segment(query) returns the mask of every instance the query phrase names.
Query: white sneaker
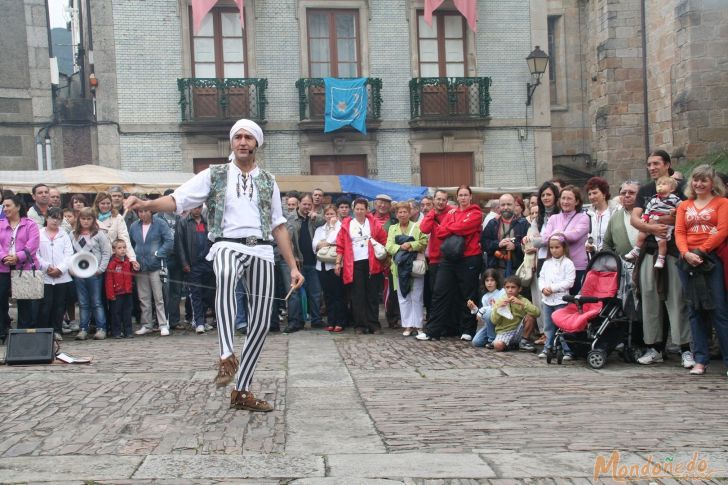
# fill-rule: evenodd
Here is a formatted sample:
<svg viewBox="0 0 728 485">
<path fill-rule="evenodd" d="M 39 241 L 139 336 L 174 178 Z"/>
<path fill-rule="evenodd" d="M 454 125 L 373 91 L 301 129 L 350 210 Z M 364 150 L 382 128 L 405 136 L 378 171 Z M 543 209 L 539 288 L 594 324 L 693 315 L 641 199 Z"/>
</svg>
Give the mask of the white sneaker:
<svg viewBox="0 0 728 485">
<path fill-rule="evenodd" d="M 106 331 L 104 330 L 98 329 L 94 335 L 94 339 L 97 340 L 104 340 L 106 337 Z"/>
<path fill-rule="evenodd" d="M 570 354 L 564 354 L 562 360 L 562 361 L 566 362 L 567 361 L 573 361 L 574 359 L 574 357 Z"/>
<path fill-rule="evenodd" d="M 461 335 L 460 339 L 464 341 L 472 341 L 472 336 L 469 334 L 465 334 L 465 333 Z"/>
<path fill-rule="evenodd" d="M 197 325 L 195 328 L 195 332 L 198 334 L 204 334 L 205 332 L 205 326 L 203 325 Z"/>
<path fill-rule="evenodd" d="M 135 331 L 135 335 L 145 335 L 145 334 L 153 332 L 154 331 L 150 328 L 146 326 L 142 326 L 139 330 Z"/>
<path fill-rule="evenodd" d="M 72 332 L 76 332 L 80 331 L 80 325 L 78 321 L 74 320 L 69 323 L 70 329 Z"/>
<path fill-rule="evenodd" d="M 659 256 L 656 258 L 656 262 L 654 264 L 654 268 L 660 269 L 665 267 L 665 257 L 663 256 Z"/>
<path fill-rule="evenodd" d="M 548 351 L 549 350 L 545 349 L 538 354 L 538 358 L 541 359 L 545 359 L 548 355 Z"/>
<path fill-rule="evenodd" d="M 170 335 L 170 331 L 169 326 L 160 326 L 160 332 L 161 336 L 168 336 Z"/>
<path fill-rule="evenodd" d="M 415 337 L 417 340 L 426 341 L 431 340 L 431 338 L 425 333 L 418 333 L 419 334 Z"/>
<path fill-rule="evenodd" d="M 206 323 L 204 326 L 205 330 L 207 331 L 211 331 L 215 328 L 211 325 Z"/>
<path fill-rule="evenodd" d="M 686 351 L 682 353 L 682 366 L 687 369 L 693 368 L 694 367 L 696 363 L 694 359 L 693 355 L 690 351 Z"/>
<path fill-rule="evenodd" d="M 649 348 L 643 356 L 638 359 L 638 363 L 645 365 L 647 365 L 655 363 L 659 363 L 663 362 L 663 357 L 661 352 L 659 352 L 653 348 Z"/>
<path fill-rule="evenodd" d="M 70 326 L 69 323 L 65 322 L 63 322 L 62 327 L 62 333 L 63 335 L 70 334 L 72 331 Z"/>
</svg>

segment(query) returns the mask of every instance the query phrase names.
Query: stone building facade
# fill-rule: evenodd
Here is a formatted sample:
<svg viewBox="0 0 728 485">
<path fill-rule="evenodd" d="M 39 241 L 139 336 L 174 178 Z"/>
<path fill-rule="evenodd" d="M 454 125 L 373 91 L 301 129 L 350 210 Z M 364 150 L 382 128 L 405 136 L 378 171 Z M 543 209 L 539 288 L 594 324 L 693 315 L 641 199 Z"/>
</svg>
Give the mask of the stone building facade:
<svg viewBox="0 0 728 485">
<path fill-rule="evenodd" d="M 260 155 L 266 167 L 279 174 L 330 174 L 348 170 L 375 178 L 411 184 L 454 185 L 464 182 L 479 186 L 531 188 L 551 174 L 551 140 L 548 89 L 538 88 L 531 106 L 525 107 L 526 85 L 530 78 L 525 59 L 535 45 L 546 45 L 546 0 L 513 0 L 479 3 L 477 32 L 472 32 L 449 0 L 435 12 L 435 26 L 440 15 L 450 31 L 437 38 L 439 53 L 462 65 L 447 76 L 460 79 L 488 79 L 489 85 L 425 86 L 420 116 L 413 115 L 411 82 L 426 76 L 420 72 L 427 53 L 420 60 L 420 46 L 425 44 L 421 18 L 424 0 L 246 0 L 243 36 L 245 73 L 240 78 L 265 80 L 265 115 L 260 119 L 268 136 Z M 94 72 L 98 85 L 94 92 L 86 90 L 96 109 L 95 122 L 88 130 L 95 159 L 102 165 L 131 170 L 197 170 L 228 155 L 227 130 L 237 116 L 196 117 L 183 109 L 197 109 L 203 89 L 195 87 L 193 94 L 181 92 L 177 79 L 195 79 L 196 36 L 192 33 L 189 0 L 157 0 L 141 4 L 131 0 L 95 0 L 83 17 L 91 24 L 93 59 L 86 58 L 87 72 Z M 369 122 L 367 135 L 346 129 L 324 134 L 321 119 L 309 115 L 314 92 L 304 108 L 296 82 L 317 77 L 311 70 L 309 25 L 312 12 L 344 11 L 355 14 L 357 75 L 381 81 L 379 116 Z M 31 150 L 17 168 L 36 168 Z M 235 8 L 234 2 L 221 0 L 212 12 Z M 53 138 L 62 135 L 62 125 L 48 131 Z M 32 4 L 35 0 L 15 0 L 16 4 Z M 68 166 L 78 164 L 68 157 L 62 163 Z M 481 96 L 490 98 L 487 107 Z M 45 119 L 53 119 L 47 109 Z"/>
<path fill-rule="evenodd" d="M 625 179 L 645 179 L 644 161 L 648 150 L 665 149 L 678 162 L 699 159 L 728 149 L 728 2 L 720 0 L 548 0 L 549 47 L 553 50 L 555 72 L 551 92 L 554 173 L 580 181 L 593 174 L 602 174 L 615 186 Z"/>
</svg>

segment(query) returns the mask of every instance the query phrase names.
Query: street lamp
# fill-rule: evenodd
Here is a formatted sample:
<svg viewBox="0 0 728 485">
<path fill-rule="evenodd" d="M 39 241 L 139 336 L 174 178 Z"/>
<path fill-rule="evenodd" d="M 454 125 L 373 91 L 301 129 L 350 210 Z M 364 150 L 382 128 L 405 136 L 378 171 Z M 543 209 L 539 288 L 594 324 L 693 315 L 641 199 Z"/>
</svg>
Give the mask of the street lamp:
<svg viewBox="0 0 728 485">
<path fill-rule="evenodd" d="M 527 83 L 527 99 L 526 104 L 527 106 L 531 104 L 532 97 L 537 86 L 541 85 L 541 78 L 546 70 L 549 60 L 549 56 L 537 46 L 536 46 L 526 59 L 532 79 L 534 76 L 536 80 L 535 84 Z"/>
</svg>

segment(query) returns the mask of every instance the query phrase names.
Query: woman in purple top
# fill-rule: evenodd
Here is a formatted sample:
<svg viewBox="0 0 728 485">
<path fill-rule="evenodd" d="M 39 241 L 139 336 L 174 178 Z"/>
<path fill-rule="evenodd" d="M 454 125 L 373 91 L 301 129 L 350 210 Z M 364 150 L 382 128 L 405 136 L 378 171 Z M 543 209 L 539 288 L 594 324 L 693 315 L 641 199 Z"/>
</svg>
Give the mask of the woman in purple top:
<svg viewBox="0 0 728 485">
<path fill-rule="evenodd" d="M 30 269 L 33 262 L 36 268 L 40 267 L 36 255 L 39 245 L 39 230 L 37 224 L 26 217 L 26 208 L 20 196 L 16 195 L 3 200 L 3 209 L 6 217 L 0 220 L 0 340 L 4 341 L 7 335 L 9 325 L 8 316 L 9 299 L 11 294 L 11 283 L 10 273 L 11 269 Z M 33 319 L 32 300 L 18 300 L 18 328 L 30 328 Z"/>
<path fill-rule="evenodd" d="M 580 291 L 588 260 L 585 245 L 588 236 L 590 223 L 588 215 L 582 212 L 583 203 L 581 194 L 579 189 L 571 184 L 561 189 L 559 200 L 561 212 L 553 215 L 549 218 L 545 228 L 542 232 L 542 238 L 547 241 L 554 233 L 562 233 L 568 245 L 570 258 L 573 262 L 576 270 L 576 279 L 570 293 L 575 296 Z"/>
</svg>

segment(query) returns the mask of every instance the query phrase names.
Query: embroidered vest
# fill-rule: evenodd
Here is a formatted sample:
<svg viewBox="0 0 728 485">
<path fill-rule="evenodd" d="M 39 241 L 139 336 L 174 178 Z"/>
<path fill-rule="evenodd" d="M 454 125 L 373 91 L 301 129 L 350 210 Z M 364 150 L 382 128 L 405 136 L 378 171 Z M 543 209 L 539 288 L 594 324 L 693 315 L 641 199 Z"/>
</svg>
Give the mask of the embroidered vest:
<svg viewBox="0 0 728 485">
<path fill-rule="evenodd" d="M 222 224 L 225 204 L 229 163 L 210 165 L 211 188 L 206 202 L 208 210 L 209 239 L 213 241 L 223 236 Z M 272 199 L 275 180 L 272 174 L 259 168 L 259 174 L 252 179 L 258 195 L 258 203 L 261 219 L 262 238 L 268 240 L 271 233 L 271 225 Z"/>
</svg>

